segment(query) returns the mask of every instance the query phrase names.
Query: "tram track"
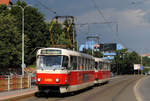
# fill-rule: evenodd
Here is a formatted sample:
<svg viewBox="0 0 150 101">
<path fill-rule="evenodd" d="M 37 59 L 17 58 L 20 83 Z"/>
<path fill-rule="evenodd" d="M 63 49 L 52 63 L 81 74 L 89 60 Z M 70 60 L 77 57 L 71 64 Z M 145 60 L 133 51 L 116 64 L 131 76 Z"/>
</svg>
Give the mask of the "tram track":
<svg viewBox="0 0 150 101">
<path fill-rule="evenodd" d="M 125 78 L 122 80 L 120 80 L 116 82 L 112 83 L 109 85 L 104 85 L 101 90 L 99 90 L 91 95 L 90 95 L 83 100 L 84 101 L 91 101 L 91 99 L 94 99 L 96 97 L 108 95 L 110 95 L 109 92 L 110 91 L 114 91 L 114 93 L 112 93 L 111 94 L 110 98 L 109 96 L 109 101 L 116 101 L 117 97 L 119 96 L 121 92 L 123 92 L 126 87 L 127 86 L 133 82 L 136 82 L 134 81 L 139 80 L 137 79 L 133 80 L 133 77 L 130 81 L 129 79 L 131 78 Z M 116 94 L 117 95 L 114 95 L 115 93 L 115 90 L 113 89 L 120 89 Z M 120 86 L 121 88 L 122 89 L 119 88 Z M 125 87 L 124 85 L 125 83 Z"/>
<path fill-rule="evenodd" d="M 30 96 L 29 98 L 25 97 L 27 98 L 20 100 L 16 100 L 19 101 L 78 101 L 76 100 L 81 101 L 99 101 L 99 99 L 101 99 L 100 101 L 117 101 L 121 100 L 119 99 L 127 88 L 129 88 L 129 86 L 133 84 L 142 77 L 140 76 L 123 76 L 121 77 L 110 81 L 110 83 L 103 85 L 99 86 L 95 86 L 91 89 L 83 90 L 76 93 L 72 95 L 72 94 L 67 95 L 69 94 L 56 95 L 58 94 L 45 95 L 41 97 L 32 96 L 32 97 Z"/>
<path fill-rule="evenodd" d="M 112 99 L 112 101 L 117 101 L 118 98 L 124 91 L 128 86 L 138 80 L 139 79 L 133 79 L 135 80 L 131 80 L 126 83 L 125 86 L 122 87 L 119 91 Z"/>
</svg>

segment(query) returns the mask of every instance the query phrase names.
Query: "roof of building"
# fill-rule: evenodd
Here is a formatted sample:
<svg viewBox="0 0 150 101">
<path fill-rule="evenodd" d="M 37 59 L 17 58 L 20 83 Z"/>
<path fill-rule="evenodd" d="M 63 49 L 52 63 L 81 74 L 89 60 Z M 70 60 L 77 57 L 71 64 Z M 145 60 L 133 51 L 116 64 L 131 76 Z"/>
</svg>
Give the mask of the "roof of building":
<svg viewBox="0 0 150 101">
<path fill-rule="evenodd" d="M 143 54 L 143 56 L 150 56 L 150 53 L 146 54 Z"/>
<path fill-rule="evenodd" d="M 0 6 L 2 4 L 6 4 L 8 6 L 10 2 L 10 0 L 0 0 Z"/>
</svg>

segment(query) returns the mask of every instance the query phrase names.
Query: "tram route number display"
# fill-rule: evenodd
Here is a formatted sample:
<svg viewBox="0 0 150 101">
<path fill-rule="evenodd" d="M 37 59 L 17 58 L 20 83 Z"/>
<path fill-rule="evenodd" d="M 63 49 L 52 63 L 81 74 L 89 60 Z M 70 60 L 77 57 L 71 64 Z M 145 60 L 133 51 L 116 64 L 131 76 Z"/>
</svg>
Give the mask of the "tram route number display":
<svg viewBox="0 0 150 101">
<path fill-rule="evenodd" d="M 53 55 L 54 54 L 58 55 L 61 54 L 61 50 L 41 50 L 41 54 L 48 54 Z"/>
</svg>

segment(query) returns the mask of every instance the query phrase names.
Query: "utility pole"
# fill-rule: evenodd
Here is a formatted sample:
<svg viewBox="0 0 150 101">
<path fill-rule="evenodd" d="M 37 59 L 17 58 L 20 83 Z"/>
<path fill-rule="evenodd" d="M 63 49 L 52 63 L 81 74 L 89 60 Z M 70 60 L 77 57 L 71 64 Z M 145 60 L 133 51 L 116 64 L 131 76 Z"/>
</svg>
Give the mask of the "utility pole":
<svg viewBox="0 0 150 101">
<path fill-rule="evenodd" d="M 20 7 L 22 11 L 22 65 L 21 63 L 22 71 L 22 75 L 24 75 L 24 68 L 26 67 L 24 61 L 24 11 L 27 6 L 28 8 L 28 5 L 23 7 L 19 5 L 11 5 L 13 6 Z"/>
<path fill-rule="evenodd" d="M 143 64 L 143 58 L 141 53 L 141 74 L 142 76 L 142 72 Z"/>
</svg>

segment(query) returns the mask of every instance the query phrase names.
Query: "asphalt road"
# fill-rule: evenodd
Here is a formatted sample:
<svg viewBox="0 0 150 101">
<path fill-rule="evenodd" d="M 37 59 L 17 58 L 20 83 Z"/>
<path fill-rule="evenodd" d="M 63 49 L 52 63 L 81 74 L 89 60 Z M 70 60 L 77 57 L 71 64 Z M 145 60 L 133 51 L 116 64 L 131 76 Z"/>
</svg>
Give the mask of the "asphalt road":
<svg viewBox="0 0 150 101">
<path fill-rule="evenodd" d="M 144 78 L 144 80 L 142 80 L 142 81 L 139 85 L 138 90 L 141 96 L 143 101 L 150 101 L 150 76 L 146 76 L 148 77 Z"/>
<path fill-rule="evenodd" d="M 51 94 L 45 95 L 47 94 L 42 94 L 40 97 L 34 96 L 24 99 L 18 101 L 137 101 L 133 91 L 133 88 L 136 83 L 142 76 L 120 76 L 120 77 L 112 79 L 109 83 L 98 86 L 95 86 L 88 89 L 84 90 L 71 94 L 62 94 L 64 95 L 56 94 Z M 37 91 L 36 95 L 38 93 Z"/>
</svg>

